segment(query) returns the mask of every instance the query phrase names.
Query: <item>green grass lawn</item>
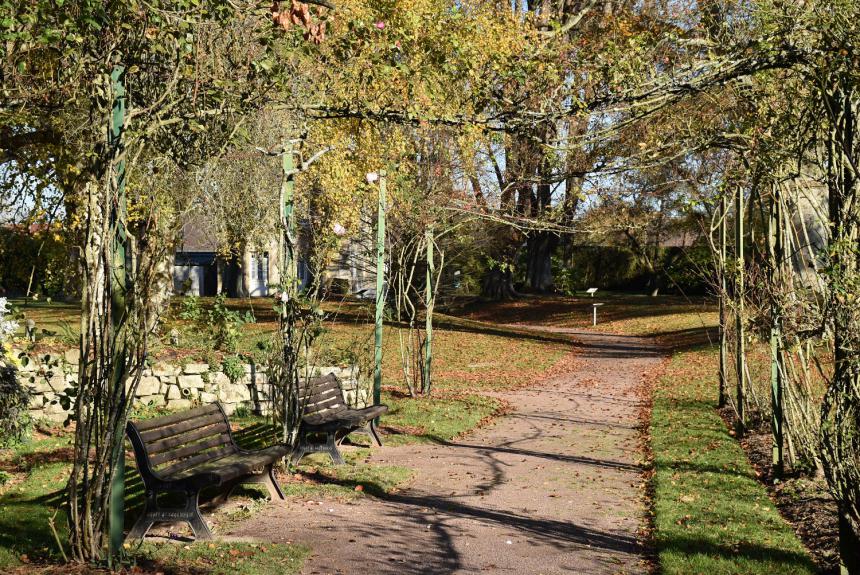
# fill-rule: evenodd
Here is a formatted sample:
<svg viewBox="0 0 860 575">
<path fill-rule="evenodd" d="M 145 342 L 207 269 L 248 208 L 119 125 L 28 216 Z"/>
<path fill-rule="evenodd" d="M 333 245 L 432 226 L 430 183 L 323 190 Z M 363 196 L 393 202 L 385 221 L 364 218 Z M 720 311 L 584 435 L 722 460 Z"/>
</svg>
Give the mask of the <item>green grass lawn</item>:
<svg viewBox="0 0 860 575">
<path fill-rule="evenodd" d="M 440 393 L 515 386 L 535 378 L 570 351 L 565 341 L 437 313 L 433 350 L 434 384 Z M 366 302 L 345 301 L 323 303 L 327 316 L 323 333 L 314 344 L 320 364 L 348 364 L 352 357 L 372 354 L 373 334 L 372 309 Z M 175 298 L 170 311 L 164 315 L 163 335 L 150 344 L 151 357 L 176 361 L 199 361 L 218 364 L 227 352 L 215 350 L 205 325 L 181 319 L 177 315 L 182 298 Z M 40 334 L 39 346 L 54 349 L 68 348 L 76 345 L 78 313 L 75 305 L 62 303 L 28 302 L 14 300 L 23 318 L 33 318 Z M 231 308 L 242 312 L 251 311 L 258 321 L 241 326 L 237 353 L 261 357 L 261 347 L 271 342 L 277 328 L 276 318 L 267 299 L 228 300 Z M 405 388 L 401 368 L 400 341 L 408 330 L 386 323 L 383 334 L 383 386 Z M 167 335 L 174 327 L 180 332 L 179 346 L 168 345 Z M 201 298 L 201 307 L 211 306 L 211 298 Z"/>
<path fill-rule="evenodd" d="M 172 543 L 159 544 L 147 543 L 133 550 L 133 561 L 156 573 L 165 571 L 182 573 L 216 575 L 270 575 L 274 573 L 285 575 L 291 575 L 300 571 L 304 560 L 311 552 L 305 546 L 268 543 L 228 543 L 215 542 L 184 545 Z"/>
<path fill-rule="evenodd" d="M 816 572 L 812 561 L 792 529 L 778 513 L 765 488 L 758 480 L 744 452 L 716 411 L 717 390 L 715 349 L 676 352 L 656 385 L 650 432 L 654 463 L 654 507 L 655 539 L 661 572 L 667 574 L 810 574 Z"/>
<path fill-rule="evenodd" d="M 813 563 L 788 524 L 779 515 L 738 444 L 716 411 L 716 352 L 711 344 L 717 315 L 712 303 L 678 298 L 602 294 L 595 301 L 605 301 L 598 330 L 634 335 L 654 335 L 675 352 L 656 385 L 650 431 L 655 473 L 653 482 L 654 540 L 662 573 L 749 574 L 814 573 Z M 438 314 L 434 354 L 434 396 L 413 398 L 406 395 L 399 369 L 399 327 L 386 325 L 383 400 L 392 409 L 382 420 L 388 445 L 422 442 L 444 443 L 482 424 L 504 410 L 506 405 L 483 392 L 515 387 L 538 379 L 571 351 L 568 338 L 527 330 L 529 325 L 544 324 L 590 330 L 591 298 L 525 298 L 524 300 L 467 308 L 457 317 Z M 39 438 L 0 454 L 0 471 L 6 472 L 7 485 L 0 487 L 0 568 L 21 564 L 21 559 L 56 562 L 61 556 L 47 523 L 60 504 L 67 471 L 69 436 Z M 413 471 L 402 467 L 368 463 L 368 448 L 345 449 L 347 465 L 335 468 L 321 453 L 305 459 L 296 471 L 280 476 L 288 495 L 299 498 L 384 496 L 410 483 Z M 134 551 L 137 559 L 201 572 L 249 574 L 266 572 L 264 558 L 270 553 L 282 572 L 295 573 L 308 550 L 291 546 L 260 546 L 146 545 Z M 372 332 L 366 304 L 346 303 L 327 308 L 333 316 L 321 341 L 336 359 L 338 351 L 366 344 Z M 251 351 L 274 331 L 274 320 L 261 310 L 257 323 L 244 326 L 240 346 Z M 244 430 L 237 433 L 240 441 L 251 447 L 274 439 L 261 418 L 238 418 Z M 39 304 L 29 312 L 44 314 L 41 324 L 66 329 L 75 307 Z M 242 520 L 261 506 L 263 494 L 251 487 L 242 493 L 250 503 L 218 520 L 221 528 Z M 208 354 L 209 339 L 185 325 L 183 355 Z M 129 522 L 140 506 L 141 486 L 133 466 L 127 477 Z M 59 512 L 56 524 L 63 540 L 64 518 Z M 62 336 L 54 335 L 51 345 L 62 345 Z M 238 307 L 256 304 L 237 302 Z"/>
<path fill-rule="evenodd" d="M 387 445 L 448 441 L 478 426 L 506 408 L 504 403 L 480 392 L 518 386 L 533 381 L 570 351 L 566 340 L 440 315 L 434 345 L 434 394 L 429 397 L 410 398 L 401 379 L 399 349 L 400 327 L 386 325 L 384 338 L 383 399 L 391 411 L 381 420 Z M 58 431 L 53 438 L 41 435 L 10 450 L 0 451 L 0 470 L 7 481 L 0 489 L 0 571 L 29 562 L 54 563 L 62 559 L 60 548 L 48 525 L 53 514 L 60 541 L 65 543 L 67 528 L 61 508 L 70 455 L 71 436 Z M 408 485 L 414 472 L 404 467 L 368 463 L 368 448 L 345 448 L 346 466 L 335 467 L 322 453 L 305 458 L 297 469 L 279 476 L 286 495 L 302 499 L 329 497 L 344 499 L 383 495 Z M 131 550 L 134 560 L 194 572 L 252 574 L 266 572 L 260 547 L 188 545 L 146 545 Z M 367 304 L 345 302 L 326 305 L 331 317 L 319 342 L 334 361 L 351 348 L 366 346 L 373 336 Z M 34 318 L 41 335 L 40 345 L 52 349 L 70 348 L 76 336 L 76 306 L 67 304 L 36 302 L 21 308 L 26 317 Z M 181 348 L 172 348 L 159 341 L 155 353 L 189 359 L 218 359 L 204 330 L 169 316 L 167 325 L 181 328 Z M 239 350 L 251 354 L 272 337 L 277 325 L 261 301 L 233 302 L 242 311 L 253 305 L 258 322 L 243 326 Z M 277 440 L 262 418 L 248 416 L 234 419 L 243 429 L 236 434 L 240 444 L 255 448 Z M 216 516 L 217 527 L 224 530 L 264 506 L 264 494 L 253 486 L 239 492 L 247 502 L 225 516 Z M 142 483 L 132 463 L 126 475 L 126 521 L 132 523 L 142 508 Z M 307 550 L 291 546 L 265 546 L 282 573 L 297 571 Z M 162 414 L 159 410 L 143 409 L 134 417 L 150 417 Z M 356 436 L 355 443 L 362 444 L 363 436 Z"/>
<path fill-rule="evenodd" d="M 700 296 L 686 297 L 670 295 L 654 296 L 598 291 L 593 298 L 586 296 L 562 296 L 528 297 L 511 301 L 475 304 L 462 310 L 461 314 L 468 318 L 497 323 L 536 324 L 575 329 L 592 329 L 593 303 L 599 303 L 597 330 L 639 335 L 670 334 L 674 332 L 716 324 L 716 310 L 714 302 Z"/>
<path fill-rule="evenodd" d="M 476 394 L 465 394 L 447 397 L 412 398 L 390 393 L 383 393 L 383 402 L 389 405 L 389 413 L 382 418 L 382 425 L 388 433 L 386 440 L 388 444 L 397 445 L 408 443 L 440 443 L 452 440 L 458 436 L 477 427 L 484 421 L 503 410 L 505 406 L 500 400 Z"/>
<path fill-rule="evenodd" d="M 64 508 L 64 489 L 68 476 L 72 434 L 58 432 L 57 436 L 36 438 L 0 452 L 0 468 L 6 481 L 0 487 L 0 572 L 27 564 L 43 565 L 60 562 L 63 558 L 61 547 L 66 545 L 68 528 Z M 258 545 L 232 544 L 148 545 L 127 548 L 128 562 L 149 565 L 153 571 L 190 572 L 206 568 L 204 572 L 243 575 L 270 573 L 269 567 L 275 563 L 282 573 L 297 573 L 308 550 L 303 547 L 288 545 L 267 545 L 264 552 Z M 133 522 L 141 508 L 143 494 L 140 478 L 131 464 L 126 474 L 126 495 L 127 523 Z M 243 492 L 251 503 L 262 498 L 262 493 Z M 57 534 L 56 538 L 50 527 L 52 520 Z M 363 474 L 352 472 L 362 479 Z M 386 475 L 377 470 L 375 475 Z"/>
</svg>

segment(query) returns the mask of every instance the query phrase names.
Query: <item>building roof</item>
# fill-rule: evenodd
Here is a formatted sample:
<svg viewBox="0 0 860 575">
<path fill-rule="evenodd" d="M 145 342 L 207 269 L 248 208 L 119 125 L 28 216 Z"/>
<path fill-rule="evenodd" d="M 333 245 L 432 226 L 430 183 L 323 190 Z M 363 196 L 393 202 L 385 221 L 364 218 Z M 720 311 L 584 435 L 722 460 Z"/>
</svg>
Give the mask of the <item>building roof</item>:
<svg viewBox="0 0 860 575">
<path fill-rule="evenodd" d="M 218 248 L 216 237 L 210 227 L 205 224 L 203 220 L 192 216 L 183 225 L 180 232 L 176 247 L 176 252 L 216 252 Z"/>
</svg>

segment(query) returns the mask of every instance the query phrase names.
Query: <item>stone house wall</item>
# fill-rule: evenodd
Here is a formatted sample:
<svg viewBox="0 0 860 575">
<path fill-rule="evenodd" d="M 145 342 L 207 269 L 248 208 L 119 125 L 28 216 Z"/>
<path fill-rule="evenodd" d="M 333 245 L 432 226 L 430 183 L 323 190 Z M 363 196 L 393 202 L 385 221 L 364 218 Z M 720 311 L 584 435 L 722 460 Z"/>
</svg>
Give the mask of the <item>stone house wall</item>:
<svg viewBox="0 0 860 575">
<path fill-rule="evenodd" d="M 188 409 L 196 405 L 220 401 L 228 414 L 232 414 L 239 406 L 255 413 L 265 413 L 269 396 L 266 371 L 253 364 L 245 364 L 245 376 L 234 382 L 217 366 L 200 363 L 176 364 L 157 362 L 150 367 L 145 368 L 136 392 L 136 402 L 142 406 L 163 407 L 172 410 Z M 63 422 L 69 413 L 63 406 L 60 398 L 68 388 L 76 383 L 78 368 L 78 350 L 69 350 L 64 353 L 44 354 L 32 357 L 28 364 L 19 369 L 18 379 L 31 392 L 30 413 L 32 418 Z M 312 368 L 312 376 L 335 374 L 340 381 L 346 403 L 357 408 L 365 407 L 373 402 L 368 389 L 360 385 L 355 367 L 323 366 Z"/>
</svg>

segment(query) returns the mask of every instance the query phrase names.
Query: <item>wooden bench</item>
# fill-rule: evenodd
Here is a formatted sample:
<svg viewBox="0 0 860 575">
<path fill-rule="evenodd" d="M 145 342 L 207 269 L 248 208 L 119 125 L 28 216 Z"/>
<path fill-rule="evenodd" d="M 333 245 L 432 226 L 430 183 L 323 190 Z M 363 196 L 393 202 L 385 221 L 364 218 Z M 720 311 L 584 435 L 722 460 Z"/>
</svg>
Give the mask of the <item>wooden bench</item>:
<svg viewBox="0 0 860 575">
<path fill-rule="evenodd" d="M 361 431 L 366 432 L 378 447 L 382 444 L 377 432 L 375 419 L 389 410 L 384 404 L 360 409 L 351 409 L 345 404 L 342 391 L 338 379 L 332 373 L 324 377 L 310 379 L 300 386 L 299 400 L 303 406 L 302 417 L 299 427 L 297 444 L 291 456 L 291 464 L 296 465 L 307 453 L 326 452 L 331 456 L 333 462 L 339 465 L 344 463 L 337 446 L 350 432 Z M 324 441 L 312 441 L 313 437 L 324 436 Z"/>
<path fill-rule="evenodd" d="M 220 404 L 214 403 L 186 411 L 139 422 L 129 421 L 126 430 L 133 447 L 138 469 L 145 487 L 145 509 L 128 534 L 127 539 L 142 539 L 155 522 L 186 521 L 191 527 L 197 540 L 210 540 L 212 535 L 199 510 L 199 494 L 204 488 L 217 487 L 225 500 L 236 486 L 243 483 L 260 483 L 266 486 L 272 499 L 285 499 L 273 475 L 273 465 L 291 452 L 288 446 L 280 445 L 252 451 L 240 448 L 234 440 L 227 416 Z M 157 497 L 167 493 L 182 494 L 185 499 L 184 507 L 160 507 Z"/>
</svg>

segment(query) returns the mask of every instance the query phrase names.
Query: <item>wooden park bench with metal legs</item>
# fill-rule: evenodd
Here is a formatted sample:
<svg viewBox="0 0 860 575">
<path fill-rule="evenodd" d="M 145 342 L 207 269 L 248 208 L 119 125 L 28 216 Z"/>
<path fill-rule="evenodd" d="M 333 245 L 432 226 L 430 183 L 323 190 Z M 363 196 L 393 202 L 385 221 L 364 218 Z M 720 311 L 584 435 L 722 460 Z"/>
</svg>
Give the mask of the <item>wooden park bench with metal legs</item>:
<svg viewBox="0 0 860 575">
<path fill-rule="evenodd" d="M 291 463 L 296 466 L 307 453 L 322 452 L 328 453 L 334 463 L 339 465 L 345 463 L 337 447 L 349 434 L 357 431 L 366 433 L 377 446 L 382 446 L 376 427 L 375 419 L 389 410 L 384 404 L 360 409 L 352 409 L 345 404 L 342 391 L 337 377 L 332 374 L 323 377 L 310 379 L 300 386 L 299 401 L 304 406 L 298 432 L 297 444 L 291 456 Z"/>
<path fill-rule="evenodd" d="M 231 431 L 228 418 L 220 404 L 214 403 L 187 411 L 138 422 L 128 421 L 127 434 L 133 446 L 136 462 L 145 487 L 145 509 L 128 534 L 127 540 L 143 538 L 154 523 L 184 521 L 190 525 L 197 540 L 210 540 L 212 535 L 199 510 L 199 497 L 201 490 L 211 487 L 219 488 L 225 501 L 234 488 L 244 483 L 259 483 L 265 485 L 272 499 L 285 499 L 274 477 L 273 465 L 290 453 L 289 446 L 278 445 L 259 450 L 244 450 L 237 445 Z M 158 501 L 159 495 L 172 493 L 184 496 L 184 507 L 162 507 Z"/>
</svg>

